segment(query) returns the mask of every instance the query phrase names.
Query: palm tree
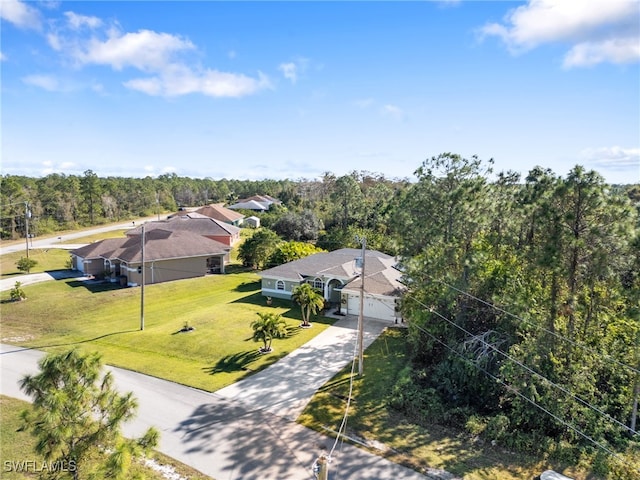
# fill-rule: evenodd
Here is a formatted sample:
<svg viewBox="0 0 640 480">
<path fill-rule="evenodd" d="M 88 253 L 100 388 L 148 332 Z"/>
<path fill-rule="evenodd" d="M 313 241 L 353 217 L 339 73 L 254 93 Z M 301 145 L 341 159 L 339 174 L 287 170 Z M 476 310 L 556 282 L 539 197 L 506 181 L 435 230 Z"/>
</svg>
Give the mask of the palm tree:
<svg viewBox="0 0 640 480">
<path fill-rule="evenodd" d="M 303 283 L 292 290 L 292 299 L 301 306 L 302 317 L 303 321 L 302 326 L 307 327 L 311 326 L 309 320 L 311 315 L 316 313 L 324 307 L 324 297 L 308 283 Z"/>
<path fill-rule="evenodd" d="M 251 323 L 251 327 L 253 330 L 253 341 L 263 341 L 263 347 L 259 350 L 263 353 L 267 353 L 272 351 L 271 344 L 273 338 L 282 338 L 286 336 L 287 332 L 287 326 L 285 320 L 281 318 L 281 314 L 270 313 L 266 313 L 256 312 L 260 318 Z"/>
</svg>

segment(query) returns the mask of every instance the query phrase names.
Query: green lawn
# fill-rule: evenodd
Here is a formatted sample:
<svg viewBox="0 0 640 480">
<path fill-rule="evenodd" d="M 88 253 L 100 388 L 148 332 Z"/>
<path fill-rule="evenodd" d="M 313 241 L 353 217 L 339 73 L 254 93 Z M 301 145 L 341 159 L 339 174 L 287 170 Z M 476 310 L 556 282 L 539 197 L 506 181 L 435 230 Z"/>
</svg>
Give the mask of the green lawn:
<svg viewBox="0 0 640 480">
<path fill-rule="evenodd" d="M 251 272 L 240 272 L 145 286 L 144 331 L 140 331 L 141 288 L 124 288 L 102 283 L 91 284 L 72 280 L 48 282 L 23 287 L 28 300 L 20 302 L 8 302 L 8 292 L 2 292 L 2 342 L 28 346 L 48 351 L 59 351 L 74 346 L 101 352 L 105 363 L 141 372 L 208 391 L 215 391 L 269 365 L 306 342 L 332 323 L 332 319 L 318 318 L 311 329 L 298 328 L 300 321 L 299 307 L 295 307 L 289 302 L 274 302 L 273 306 L 267 306 L 261 294 L 258 274 Z M 282 314 L 288 325 L 291 334 L 286 338 L 273 340 L 274 353 L 265 355 L 257 354 L 260 345 L 251 340 L 252 332 L 249 324 L 257 317 L 256 312 L 274 312 Z M 196 329 L 187 333 L 178 333 L 186 323 Z"/>
<path fill-rule="evenodd" d="M 46 271 L 63 269 L 66 268 L 66 263 L 69 258 L 69 251 L 58 249 L 30 249 L 29 254 L 29 258 L 37 261 L 36 267 L 32 268 L 30 273 L 40 273 Z M 25 273 L 18 270 L 16 264 L 21 257 L 25 257 L 26 253 L 25 251 L 5 254 L 0 256 L 0 278 L 15 278 L 16 281 L 20 281 L 20 277 Z"/>
<path fill-rule="evenodd" d="M 29 248 L 29 258 L 37 261 L 37 265 L 32 269 L 30 273 L 36 273 L 67 268 L 67 262 L 70 257 L 68 250 L 55 248 Z M 18 252 L 5 254 L 0 256 L 0 278 L 4 278 L 15 277 L 18 282 L 24 273 L 19 271 L 16 266 L 17 261 L 22 257 L 26 257 L 26 245 L 25 249 Z M 75 244 L 90 243 L 108 238 L 115 238 L 124 236 L 125 230 L 115 230 L 109 232 L 98 234 L 88 235 L 78 239 L 63 241 L 62 244 L 68 243 Z"/>
<path fill-rule="evenodd" d="M 35 439 L 28 432 L 18 431 L 21 425 L 20 412 L 31 407 L 29 403 L 16 399 L 0 395 L 0 459 L 2 459 L 0 478 L 8 480 L 26 480 L 39 478 L 36 470 L 42 468 L 43 457 L 34 453 Z M 183 477 L 193 480 L 205 480 L 211 478 L 177 461 L 156 452 L 152 456 L 158 464 L 163 466 L 172 467 L 174 471 Z M 151 468 L 145 467 L 138 463 L 134 463 L 130 472 L 131 477 L 138 474 L 149 480 L 166 480 L 164 476 Z"/>
</svg>

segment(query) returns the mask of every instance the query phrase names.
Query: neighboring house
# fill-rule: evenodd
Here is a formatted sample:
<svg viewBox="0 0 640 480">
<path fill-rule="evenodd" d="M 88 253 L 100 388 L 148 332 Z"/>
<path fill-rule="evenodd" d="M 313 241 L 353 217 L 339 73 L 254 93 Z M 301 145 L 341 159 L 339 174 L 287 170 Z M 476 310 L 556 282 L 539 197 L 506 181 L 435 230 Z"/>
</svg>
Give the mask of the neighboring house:
<svg viewBox="0 0 640 480">
<path fill-rule="evenodd" d="M 145 227 L 144 245 L 145 284 L 151 284 L 203 276 L 209 273 L 223 273 L 231 248 L 224 244 L 190 232 L 153 229 L 147 232 Z M 105 239 L 71 251 L 73 268 L 89 275 L 103 276 L 130 286 L 136 286 L 142 284 L 142 259 L 143 249 L 141 235 L 128 234 L 126 238 Z"/>
<path fill-rule="evenodd" d="M 249 227 L 254 228 L 259 228 L 260 226 L 260 218 L 255 216 L 251 216 L 244 219 L 244 224 Z"/>
<path fill-rule="evenodd" d="M 145 225 L 145 231 L 151 231 L 155 229 L 160 229 L 172 231 L 184 231 L 201 235 L 210 239 L 215 240 L 228 246 L 234 246 L 240 239 L 240 228 L 206 216 L 196 212 L 193 212 L 182 215 L 173 216 L 166 220 L 147 222 Z M 127 235 L 140 235 L 141 226 L 139 226 L 126 232 Z"/>
<path fill-rule="evenodd" d="M 195 212 L 225 223 L 238 227 L 240 227 L 243 223 L 244 215 L 224 207 L 223 204 L 212 204 L 198 208 Z"/>
<path fill-rule="evenodd" d="M 235 204 L 229 206 L 228 208 L 234 210 L 242 209 L 255 211 L 258 212 L 264 212 L 269 210 L 272 205 L 280 205 L 283 203 L 281 201 L 270 196 L 266 195 L 255 195 L 245 199 L 238 200 Z"/>
<path fill-rule="evenodd" d="M 290 299 L 294 288 L 302 283 L 308 283 L 321 292 L 326 301 L 339 306 L 342 314 L 358 315 L 360 310 L 361 277 L 360 272 L 362 250 L 346 248 L 326 253 L 319 253 L 266 270 L 261 273 L 262 281 L 262 295 L 275 298 Z M 378 251 L 366 250 L 365 257 L 364 307 L 362 315 L 373 318 L 396 321 L 400 318 L 396 306 L 405 287 L 400 283 L 401 272 L 394 268 L 396 263 L 395 258 Z"/>
</svg>

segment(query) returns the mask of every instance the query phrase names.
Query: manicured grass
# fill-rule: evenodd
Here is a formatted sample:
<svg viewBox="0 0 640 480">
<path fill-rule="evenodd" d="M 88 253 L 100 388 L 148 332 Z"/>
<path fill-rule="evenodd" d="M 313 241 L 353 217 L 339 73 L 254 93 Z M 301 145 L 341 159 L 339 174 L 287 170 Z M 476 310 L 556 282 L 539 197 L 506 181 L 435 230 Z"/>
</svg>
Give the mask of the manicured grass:
<svg viewBox="0 0 640 480">
<path fill-rule="evenodd" d="M 376 453 L 383 455 L 391 460 L 408 466 L 420 472 L 428 467 L 446 470 L 468 480 L 500 480 L 533 479 L 543 471 L 554 467 L 547 462 L 518 455 L 473 439 L 465 432 L 432 424 L 425 428 L 411 422 L 400 413 L 387 406 L 385 401 L 389 396 L 398 374 L 408 361 L 405 337 L 406 329 L 389 329 L 366 350 L 364 358 L 364 377 L 355 376 L 353 388 L 353 398 L 349 412 L 347 435 L 364 443 L 375 441 L 380 443 L 386 450 L 371 449 Z M 337 431 L 344 415 L 348 394 L 351 369 L 350 364 L 318 391 L 297 421 L 321 432 Z M 577 480 L 587 478 L 584 472 L 567 470 L 566 473 Z M 556 469 L 563 470 L 555 465 Z"/>
<path fill-rule="evenodd" d="M 40 273 L 45 271 L 66 269 L 66 263 L 70 256 L 68 250 L 56 249 L 52 248 L 46 249 L 38 249 L 29 249 L 29 258 L 38 262 L 34 268 L 32 268 L 30 273 Z M 16 264 L 20 258 L 26 256 L 26 251 L 10 253 L 0 256 L 0 278 L 6 278 L 15 277 L 16 281 L 20 281 L 20 277 L 25 273 L 18 270 Z"/>
<path fill-rule="evenodd" d="M 16 399 L 0 395 L 0 457 L 2 461 L 0 478 L 8 480 L 21 480 L 39 478 L 35 468 L 42 469 L 43 458 L 34 452 L 35 438 L 25 431 L 18 431 L 22 424 L 20 417 L 20 412 L 31 407 L 29 403 Z M 172 467 L 174 471 L 183 477 L 193 480 L 207 480 L 209 477 L 177 461 L 159 453 L 154 453 L 152 456 L 158 464 Z M 150 468 L 134 462 L 130 472 L 130 476 L 142 475 L 149 480 L 165 480 L 165 476 Z"/>
<path fill-rule="evenodd" d="M 61 244 L 76 244 L 91 243 L 109 238 L 124 238 L 126 232 L 131 229 L 129 228 L 126 229 L 116 230 L 100 233 L 92 234 L 77 238 L 67 240 L 63 238 Z"/>
<path fill-rule="evenodd" d="M 276 302 L 269 307 L 261 295 L 258 274 L 251 272 L 240 272 L 145 286 L 144 331 L 140 331 L 141 288 L 121 288 L 113 284 L 79 282 L 72 280 L 40 283 L 24 287 L 28 300 L 20 302 L 8 302 L 8 292 L 2 292 L 2 342 L 28 346 L 48 351 L 58 351 L 78 346 L 85 350 L 101 352 L 105 363 L 141 372 L 208 391 L 215 391 L 269 365 L 292 351 L 325 329 L 334 320 L 317 318 L 312 329 L 297 328 L 300 322 L 299 308 L 290 302 Z M 256 312 L 274 312 L 282 314 L 290 330 L 288 338 L 273 340 L 274 353 L 264 355 L 257 354 L 260 344 L 253 342 L 250 324 L 257 316 Z M 186 323 L 196 329 L 187 333 L 179 332 Z"/>
<path fill-rule="evenodd" d="M 32 269 L 30 273 L 36 273 L 67 268 L 67 262 L 70 257 L 68 250 L 56 248 L 29 248 L 29 257 L 37 261 L 37 265 Z M 17 281 L 20 281 L 19 276 L 25 274 L 17 269 L 16 264 L 19 259 L 26 256 L 26 245 L 24 250 L 17 252 L 0 255 L 0 278 L 6 278 L 15 276 Z M 64 241 L 60 244 L 77 244 L 90 243 L 108 238 L 114 238 L 123 237 L 126 230 L 115 230 L 113 231 L 88 235 L 80 238 Z M 59 244 L 58 240 L 53 240 L 53 244 Z"/>
</svg>

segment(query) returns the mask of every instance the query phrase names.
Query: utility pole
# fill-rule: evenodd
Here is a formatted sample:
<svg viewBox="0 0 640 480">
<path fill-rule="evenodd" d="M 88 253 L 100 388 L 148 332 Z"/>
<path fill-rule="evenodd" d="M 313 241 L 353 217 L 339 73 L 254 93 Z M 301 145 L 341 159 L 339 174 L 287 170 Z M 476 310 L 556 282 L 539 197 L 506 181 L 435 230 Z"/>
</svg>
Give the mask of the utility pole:
<svg viewBox="0 0 640 480">
<path fill-rule="evenodd" d="M 321 454 L 314 463 L 313 468 L 314 474 L 317 480 L 328 480 L 328 463 L 330 462 L 330 458 L 328 458 L 326 454 Z"/>
<path fill-rule="evenodd" d="M 144 300 L 145 278 L 145 233 L 144 222 L 141 227 L 141 290 L 140 328 L 141 331 L 144 330 Z"/>
<path fill-rule="evenodd" d="M 364 316 L 363 312 L 364 308 L 365 282 L 365 263 L 366 241 L 366 237 L 359 238 L 357 235 L 355 240 L 361 242 L 362 246 L 361 261 L 361 274 L 360 297 L 359 309 L 358 326 L 358 370 L 359 376 L 363 376 L 364 329 Z"/>
<path fill-rule="evenodd" d="M 31 213 L 29 210 L 27 201 L 25 201 L 25 229 L 26 251 L 26 258 L 29 259 L 29 218 L 31 217 Z"/>
</svg>

